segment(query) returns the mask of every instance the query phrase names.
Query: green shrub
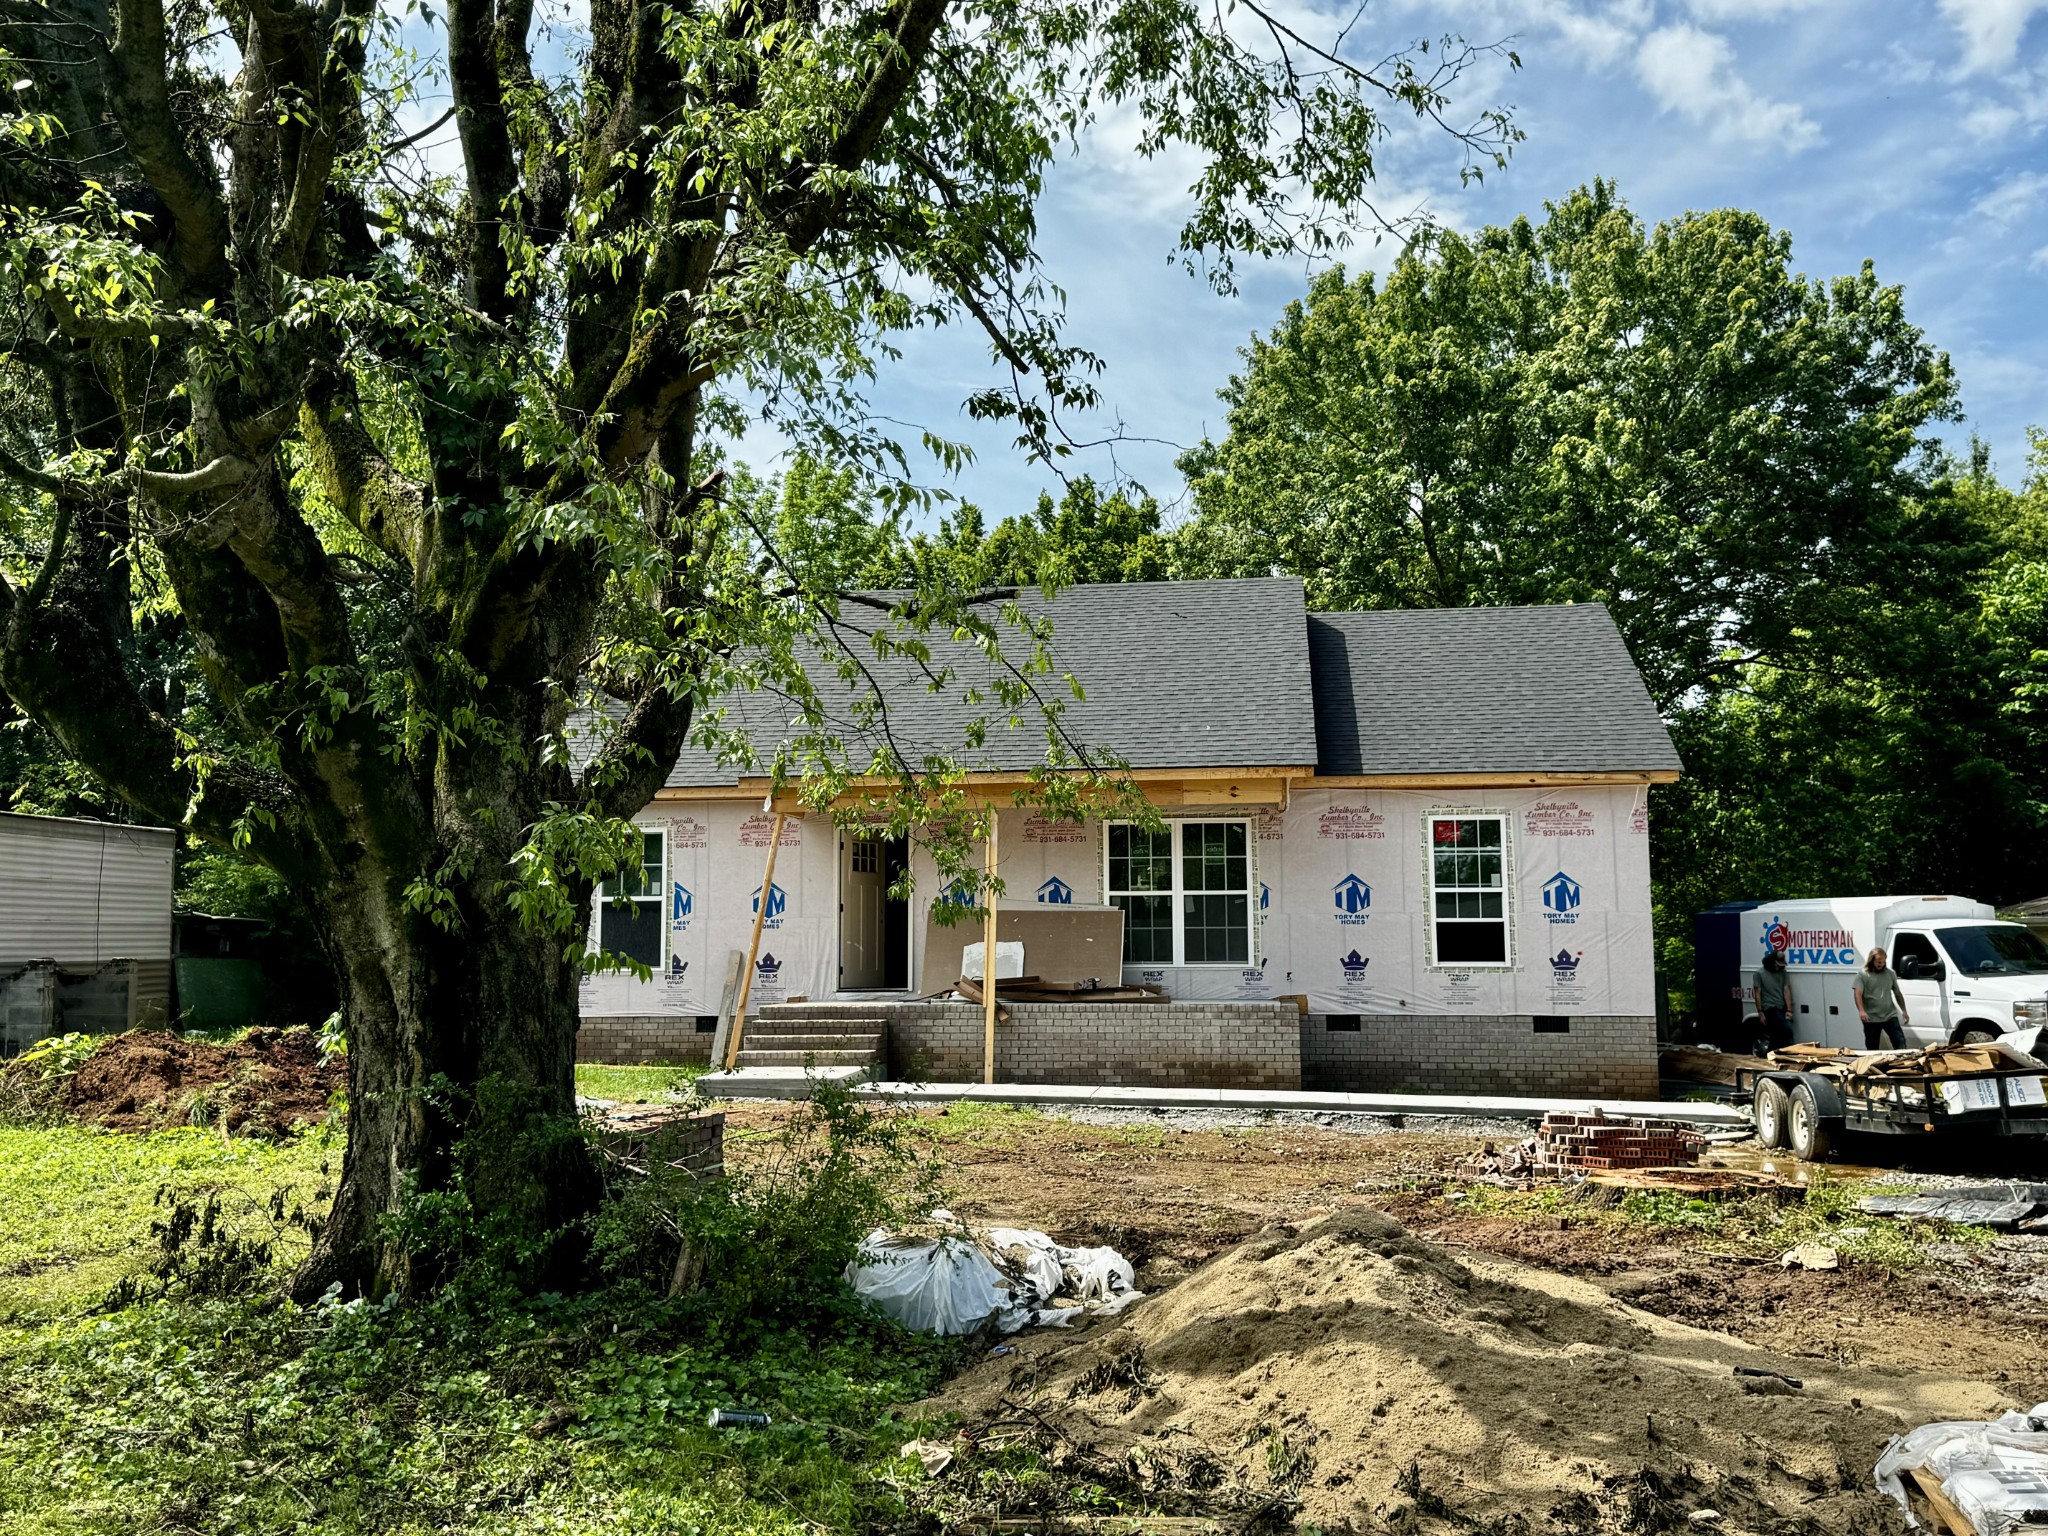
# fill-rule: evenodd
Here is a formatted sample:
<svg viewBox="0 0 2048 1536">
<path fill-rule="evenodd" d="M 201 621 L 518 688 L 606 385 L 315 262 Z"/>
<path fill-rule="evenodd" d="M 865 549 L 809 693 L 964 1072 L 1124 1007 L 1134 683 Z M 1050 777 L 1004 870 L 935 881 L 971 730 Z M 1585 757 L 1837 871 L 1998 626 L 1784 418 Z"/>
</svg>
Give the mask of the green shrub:
<svg viewBox="0 0 2048 1536">
<path fill-rule="evenodd" d="M 864 1102 L 842 1084 L 820 1083 L 802 1107 L 738 1169 L 722 1177 L 701 1177 L 679 1164 L 672 1137 L 654 1137 L 643 1161 L 622 1157 L 611 1160 L 609 1196 L 594 1226 L 593 1249 L 608 1274 L 698 1298 L 700 1305 L 719 1318 L 790 1318 L 830 1303 L 842 1292 L 841 1274 L 867 1232 L 876 1227 L 923 1219 L 939 1198 L 936 1165 L 921 1158 L 910 1115 Z"/>
</svg>

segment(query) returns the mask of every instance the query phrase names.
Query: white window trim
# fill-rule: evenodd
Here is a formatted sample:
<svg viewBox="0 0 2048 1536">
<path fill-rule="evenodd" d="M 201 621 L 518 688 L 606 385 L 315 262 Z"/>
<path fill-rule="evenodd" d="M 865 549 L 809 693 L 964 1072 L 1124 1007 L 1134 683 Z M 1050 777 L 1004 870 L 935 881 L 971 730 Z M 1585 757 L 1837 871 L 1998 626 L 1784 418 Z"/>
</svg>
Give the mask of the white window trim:
<svg viewBox="0 0 2048 1536">
<path fill-rule="evenodd" d="M 1167 820 L 1165 824 L 1171 835 L 1172 886 L 1166 891 L 1145 893 L 1113 892 L 1109 883 L 1110 829 L 1119 826 L 1141 827 L 1140 822 L 1109 820 L 1102 822 L 1100 874 L 1103 904 L 1111 905 L 1115 895 L 1151 894 L 1168 896 L 1172 918 L 1173 958 L 1169 961 L 1124 961 L 1124 968 L 1136 970 L 1172 969 L 1239 970 L 1259 966 L 1260 917 L 1257 906 L 1258 878 L 1255 823 L 1245 817 L 1197 815 Z M 1240 891 L 1188 891 L 1182 885 L 1182 828 L 1187 825 L 1232 825 L 1245 829 L 1247 889 Z M 1182 897 L 1189 895 L 1243 895 L 1247 897 L 1246 958 L 1240 961 L 1187 962 Z"/>
<path fill-rule="evenodd" d="M 660 841 L 660 875 L 653 894 L 624 897 L 606 894 L 604 887 L 611 877 L 599 882 L 599 888 L 593 905 L 591 950 L 603 952 L 603 909 L 622 899 L 636 903 L 652 903 L 656 908 L 660 953 L 652 967 L 658 979 L 665 970 L 670 956 L 670 925 L 668 919 L 671 882 L 669 829 L 663 825 L 635 827 L 641 838 L 641 866 L 644 870 L 645 837 L 652 835 Z"/>
<path fill-rule="evenodd" d="M 1462 806 L 1436 806 L 1424 812 L 1420 822 L 1427 941 L 1425 963 L 1428 969 L 1451 971 L 1501 971 L 1517 969 L 1516 916 L 1516 862 L 1513 815 L 1504 809 Z M 1438 819 L 1495 819 L 1502 826 L 1502 899 L 1505 958 L 1499 961 L 1439 961 L 1436 952 L 1436 893 L 1433 824 Z"/>
</svg>

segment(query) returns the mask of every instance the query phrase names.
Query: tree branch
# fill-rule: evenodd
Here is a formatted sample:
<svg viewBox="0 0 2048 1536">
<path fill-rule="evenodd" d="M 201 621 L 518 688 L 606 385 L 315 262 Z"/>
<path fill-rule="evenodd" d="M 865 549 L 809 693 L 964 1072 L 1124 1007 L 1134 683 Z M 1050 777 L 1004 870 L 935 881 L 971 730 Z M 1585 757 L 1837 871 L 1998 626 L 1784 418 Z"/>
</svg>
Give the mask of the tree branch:
<svg viewBox="0 0 2048 1536">
<path fill-rule="evenodd" d="M 171 109 L 163 0 L 117 0 L 117 34 L 109 56 L 114 83 L 113 104 L 130 151 L 172 215 L 171 250 L 186 278 L 210 288 L 226 276 L 227 220 L 225 206 L 211 174 L 192 156 Z"/>
<path fill-rule="evenodd" d="M 501 226 L 517 192 L 516 162 L 498 63 L 499 40 L 493 0 L 450 0 L 447 16 L 450 82 L 462 145 L 470 212 L 465 288 L 470 305 L 501 320 L 509 310 L 509 270 L 501 239 Z"/>
</svg>

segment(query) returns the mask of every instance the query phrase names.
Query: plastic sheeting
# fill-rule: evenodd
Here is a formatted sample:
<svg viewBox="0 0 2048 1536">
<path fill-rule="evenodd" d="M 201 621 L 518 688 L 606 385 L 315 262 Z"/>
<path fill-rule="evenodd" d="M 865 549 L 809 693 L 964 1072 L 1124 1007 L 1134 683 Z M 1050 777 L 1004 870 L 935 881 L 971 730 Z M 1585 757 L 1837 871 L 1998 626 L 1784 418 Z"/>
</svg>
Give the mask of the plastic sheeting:
<svg viewBox="0 0 2048 1536">
<path fill-rule="evenodd" d="M 952 1335 L 968 1334 L 988 1324 L 1007 1334 L 1031 1325 L 1059 1326 L 1086 1312 L 1112 1315 L 1140 1297 L 1131 1265 L 1112 1248 L 1064 1248 L 1039 1231 L 995 1227 L 979 1233 L 956 1222 L 949 1212 L 935 1210 L 932 1222 L 955 1229 L 932 1234 L 871 1231 L 844 1275 L 850 1287 L 889 1316 L 915 1331 Z M 1055 1307 L 1058 1298 L 1079 1304 Z"/>
<path fill-rule="evenodd" d="M 1917 1470 L 1939 1481 L 1944 1495 L 1971 1522 L 1979 1536 L 1998 1536 L 2048 1526 L 2048 1402 L 2026 1413 L 2009 1412 L 1992 1422 L 1942 1422 L 1926 1425 L 1892 1441 L 1875 1467 L 1877 1487 L 1896 1500 L 1912 1520 L 1904 1479 L 1908 1471 Z"/>
</svg>

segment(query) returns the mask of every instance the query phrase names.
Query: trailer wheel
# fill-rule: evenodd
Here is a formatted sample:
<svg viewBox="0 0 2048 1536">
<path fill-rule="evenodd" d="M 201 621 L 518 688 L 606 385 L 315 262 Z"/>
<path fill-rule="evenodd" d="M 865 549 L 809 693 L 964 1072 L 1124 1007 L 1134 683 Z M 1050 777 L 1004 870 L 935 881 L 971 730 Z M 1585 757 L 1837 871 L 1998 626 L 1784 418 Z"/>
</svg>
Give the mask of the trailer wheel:
<svg viewBox="0 0 2048 1536">
<path fill-rule="evenodd" d="M 1816 1162 L 1825 1160 L 1833 1151 L 1835 1128 L 1821 1112 L 1813 1090 L 1806 1083 L 1800 1083 L 1791 1091 L 1790 1100 L 1789 1131 L 1791 1150 L 1801 1161 Z"/>
<path fill-rule="evenodd" d="M 1981 1044 L 1995 1042 L 1999 1037 L 1999 1032 L 1995 1029 L 1983 1026 L 1973 1026 L 1963 1030 L 1956 1038 L 1958 1044 Z"/>
<path fill-rule="evenodd" d="M 1758 1081 L 1754 1098 L 1754 1116 L 1758 1141 L 1767 1150 L 1784 1150 L 1789 1143 L 1790 1098 L 1782 1084 L 1772 1078 Z"/>
</svg>

